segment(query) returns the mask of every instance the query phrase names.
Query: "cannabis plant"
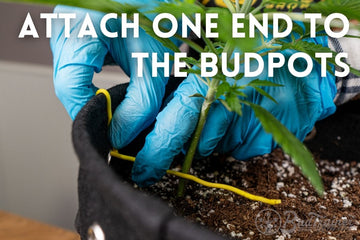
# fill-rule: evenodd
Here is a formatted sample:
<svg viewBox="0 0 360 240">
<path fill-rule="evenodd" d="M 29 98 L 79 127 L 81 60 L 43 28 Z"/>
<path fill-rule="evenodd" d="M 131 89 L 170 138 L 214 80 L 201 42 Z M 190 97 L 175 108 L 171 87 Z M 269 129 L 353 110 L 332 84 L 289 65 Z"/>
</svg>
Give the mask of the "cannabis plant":
<svg viewBox="0 0 360 240">
<path fill-rule="evenodd" d="M 314 56 L 319 52 L 332 52 L 329 48 L 302 40 L 312 36 L 310 19 L 305 17 L 305 13 L 322 13 L 316 24 L 316 32 L 320 34 L 324 31 L 325 17 L 335 12 L 344 14 L 347 18 L 360 20 L 360 2 L 356 0 L 327 0 L 311 4 L 303 13 L 296 13 L 291 11 L 284 13 L 293 19 L 293 30 L 290 41 L 284 37 L 267 40 L 262 37 L 256 38 L 250 38 L 248 33 L 244 38 L 232 38 L 232 17 L 234 13 L 244 14 L 242 20 L 244 31 L 248 32 L 249 21 L 250 17 L 261 20 L 264 12 L 268 13 L 269 25 L 273 24 L 276 9 L 267 8 L 267 5 L 279 2 L 274 0 L 264 0 L 257 7 L 252 6 L 252 0 L 244 0 L 242 4 L 237 1 L 223 0 L 227 8 L 206 7 L 193 0 L 175 0 L 167 3 L 159 3 L 158 7 L 152 10 L 152 13 L 169 13 L 180 20 L 183 15 L 195 22 L 195 13 L 204 16 L 209 13 L 216 13 L 220 16 L 217 21 L 219 27 L 217 30 L 219 34 L 217 38 L 211 39 L 207 37 L 202 27 L 200 36 L 205 45 L 200 45 L 194 40 L 182 37 L 178 34 L 173 35 L 199 53 L 213 53 L 217 58 L 218 69 L 222 69 L 222 58 L 226 57 L 228 68 L 233 71 L 235 67 L 233 55 L 237 52 L 240 63 L 244 63 L 244 53 L 248 52 L 259 53 L 262 57 L 273 52 L 290 49 L 306 53 L 316 61 L 322 63 Z M 200 97 L 204 99 L 196 129 L 193 135 L 190 146 L 187 152 L 183 166 L 182 171 L 187 173 L 191 166 L 201 133 L 206 121 L 212 103 L 219 101 L 230 111 L 235 112 L 241 116 L 244 104 L 251 107 L 266 132 L 272 134 L 273 138 L 301 169 L 303 173 L 310 181 L 320 195 L 323 193 L 323 185 L 311 153 L 306 148 L 294 135 L 269 112 L 262 107 L 249 101 L 244 93 L 244 89 L 250 87 L 255 89 L 260 94 L 276 102 L 276 100 L 266 92 L 264 87 L 282 87 L 269 81 L 258 79 L 246 84 L 242 84 L 243 72 L 233 77 L 234 82 L 229 83 L 226 76 L 220 72 L 210 78 L 201 76 L 201 61 L 192 57 L 186 57 L 182 59 L 187 65 L 187 69 L 182 70 L 195 75 L 209 87 L 206 96 L 198 94 L 188 97 Z M 140 14 L 140 26 L 149 34 L 175 53 L 180 52 L 179 48 L 168 38 L 162 38 L 157 35 L 152 27 L 152 21 L 143 13 L 139 12 L 139 6 L 134 6 L 127 4 L 123 4 L 110 0 L 89 0 L 85 1 L 77 0 L 15 0 L 19 2 L 26 2 L 48 4 L 61 4 L 91 9 L 109 13 L 126 13 L 130 16 Z M 185 182 L 180 181 L 178 195 L 183 195 Z M 327 69 L 331 70 L 330 64 L 336 64 L 334 55 L 327 59 L 329 64 Z M 338 21 L 332 21 L 331 27 L 343 27 L 342 23 Z M 286 25 L 284 21 L 279 21 L 280 31 L 284 29 Z M 299 2 L 294 0 L 282 0 L 286 4 Z M 360 75 L 357 70 L 350 68 L 351 72 Z M 200 21 L 205 21 L 203 16 Z M 298 34 L 295 39 L 294 33 Z"/>
</svg>

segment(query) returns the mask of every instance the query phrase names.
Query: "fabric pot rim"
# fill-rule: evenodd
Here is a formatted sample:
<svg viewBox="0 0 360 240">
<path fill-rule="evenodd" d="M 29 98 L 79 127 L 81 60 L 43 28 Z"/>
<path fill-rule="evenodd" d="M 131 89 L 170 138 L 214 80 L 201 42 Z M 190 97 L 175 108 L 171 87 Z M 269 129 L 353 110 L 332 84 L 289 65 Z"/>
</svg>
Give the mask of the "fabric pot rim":
<svg viewBox="0 0 360 240">
<path fill-rule="evenodd" d="M 78 184 L 79 208 L 76 221 L 76 227 L 83 240 L 87 238 L 87 232 L 90 226 L 96 223 L 101 226 L 107 239 L 161 239 L 165 240 L 169 239 L 206 239 L 210 240 L 225 239 L 209 231 L 196 224 L 192 224 L 179 217 L 174 216 L 171 209 L 163 202 L 156 198 L 147 195 L 135 189 L 120 176 L 115 173 L 108 165 L 108 154 L 110 150 L 110 144 L 107 137 L 107 126 L 106 99 L 104 95 L 98 95 L 89 101 L 84 108 L 80 111 L 73 124 L 72 136 L 74 147 L 80 163 L 79 171 Z M 113 111 L 118 104 L 122 101 L 126 93 L 127 84 L 122 84 L 109 89 L 113 105 Z M 168 92 L 172 92 L 172 89 L 168 88 Z"/>
</svg>

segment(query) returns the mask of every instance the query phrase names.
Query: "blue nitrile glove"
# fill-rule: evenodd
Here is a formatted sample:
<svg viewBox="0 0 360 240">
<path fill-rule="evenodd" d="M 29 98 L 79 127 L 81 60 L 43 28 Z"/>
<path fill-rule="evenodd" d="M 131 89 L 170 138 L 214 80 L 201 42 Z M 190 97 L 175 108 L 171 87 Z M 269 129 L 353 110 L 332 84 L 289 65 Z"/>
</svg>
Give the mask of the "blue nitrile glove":
<svg viewBox="0 0 360 240">
<path fill-rule="evenodd" d="M 159 61 L 162 61 L 163 53 L 170 51 L 157 41 L 148 35 L 140 28 L 139 38 L 134 38 L 129 30 L 127 38 L 107 38 L 100 32 L 100 21 L 105 14 L 85 9 L 62 6 L 56 6 L 55 13 L 75 13 L 77 18 L 71 20 L 71 38 L 65 38 L 63 20 L 54 20 L 52 37 L 50 42 L 54 60 L 54 83 L 56 94 L 73 120 L 82 107 L 94 96 L 97 89 L 92 83 L 93 73 L 101 71 L 106 55 L 110 54 L 113 59 L 130 77 L 130 82 L 125 99 L 114 113 L 110 128 L 110 138 L 114 147 L 120 148 L 128 144 L 136 135 L 153 122 L 159 110 L 168 78 L 164 77 L 163 70 L 159 69 L 158 77 L 154 78 L 151 75 L 151 60 L 144 61 L 143 78 L 137 77 L 137 60 L 131 57 L 132 52 L 145 52 L 150 54 L 158 53 Z M 77 37 L 86 13 L 89 13 L 99 38 L 93 38 L 89 36 L 82 38 Z M 159 1 L 148 1 L 118 0 L 118 2 L 136 4 L 143 7 L 139 11 L 146 11 L 154 8 Z M 108 21 L 107 27 L 110 32 L 118 32 L 121 37 L 121 19 L 112 19 Z M 156 16 L 151 13 L 150 18 Z M 180 43 L 175 41 L 176 45 Z"/>
<path fill-rule="evenodd" d="M 302 78 L 294 77 L 285 66 L 275 70 L 273 78 L 268 77 L 267 68 L 259 77 L 240 80 L 239 84 L 244 84 L 255 79 L 268 80 L 275 83 L 284 85 L 284 87 L 269 87 L 263 88 L 277 100 L 278 104 L 256 92 L 251 87 L 245 90 L 248 100 L 265 108 L 270 112 L 301 140 L 311 131 L 316 121 L 326 117 L 336 111 L 333 101 L 336 91 L 334 76 L 321 77 L 320 65 L 314 62 L 314 68 L 309 76 Z M 203 98 L 188 97 L 198 93 L 205 96 L 208 87 L 193 75 L 190 76 L 180 85 L 169 104 L 159 113 L 154 130 L 147 136 L 144 148 L 138 153 L 133 170 L 133 180 L 142 187 L 152 184 L 161 178 L 169 167 L 173 159 L 184 147 L 189 140 L 197 124 Z M 197 152 L 202 156 L 208 156 L 213 152 L 228 153 L 237 159 L 244 160 L 254 156 L 270 153 L 277 145 L 270 134 L 266 133 L 251 109 L 247 106 L 243 106 L 243 117 L 238 116 L 235 112 L 230 112 L 219 102 L 215 102 L 210 110 L 208 118 L 201 136 Z M 324 37 L 309 40 L 322 44 L 327 44 L 327 39 Z M 286 60 L 295 52 L 291 50 L 282 51 Z M 267 55 L 264 59 L 265 65 L 267 66 Z M 299 64 L 298 72 L 304 67 Z"/>
</svg>

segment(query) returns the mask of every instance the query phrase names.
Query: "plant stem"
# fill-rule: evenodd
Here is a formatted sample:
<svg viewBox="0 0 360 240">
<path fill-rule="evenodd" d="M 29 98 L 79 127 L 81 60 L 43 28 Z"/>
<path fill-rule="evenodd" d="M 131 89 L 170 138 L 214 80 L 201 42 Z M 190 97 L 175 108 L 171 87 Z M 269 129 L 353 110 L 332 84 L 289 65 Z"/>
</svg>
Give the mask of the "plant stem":
<svg viewBox="0 0 360 240">
<path fill-rule="evenodd" d="M 250 13 L 254 15 L 258 13 L 259 11 L 260 13 L 260 11 L 264 6 L 264 2 L 262 2 L 259 6 L 252 10 Z"/>
<path fill-rule="evenodd" d="M 243 13 L 248 14 L 251 8 L 252 2 L 254 0 L 245 0 L 240 10 L 240 13 Z"/>
<path fill-rule="evenodd" d="M 201 28 L 201 34 L 202 38 L 205 43 L 209 48 L 212 53 L 216 53 L 216 50 L 214 46 L 212 41 L 208 38 L 206 36 L 205 32 L 203 28 Z"/>
<path fill-rule="evenodd" d="M 193 41 L 189 39 L 185 38 L 183 38 L 178 34 L 176 34 L 173 36 L 186 44 L 193 49 L 199 53 L 205 52 L 204 51 L 204 49 L 199 45 Z"/>
<path fill-rule="evenodd" d="M 236 3 L 236 12 L 239 13 L 240 11 L 240 9 L 239 0 L 236 0 L 235 5 Z"/>
<path fill-rule="evenodd" d="M 223 0 L 223 1 L 227 7 L 228 9 L 231 13 L 235 13 L 236 11 L 236 10 L 233 5 L 233 3 L 229 0 Z"/>
<path fill-rule="evenodd" d="M 202 131 L 206 122 L 207 116 L 209 112 L 211 105 L 215 100 L 215 96 L 219 82 L 218 80 L 214 79 L 213 79 L 209 87 L 207 94 L 203 103 L 201 109 L 199 120 L 196 127 L 195 132 L 192 138 L 190 146 L 186 155 L 185 158 L 182 168 L 182 172 L 184 173 L 188 173 L 191 167 L 193 158 L 195 154 L 201 134 Z M 186 180 L 180 178 L 179 182 L 177 194 L 178 197 L 183 197 L 184 195 Z"/>
<path fill-rule="evenodd" d="M 209 84 L 207 84 L 209 88 L 201 109 L 199 120 L 196 127 L 195 132 L 191 141 L 190 146 L 185 158 L 182 168 L 182 173 L 188 173 L 191 167 L 193 158 L 196 152 L 197 147 L 200 139 L 201 133 L 203 129 L 212 103 L 216 100 L 215 98 L 217 90 L 218 85 L 220 84 L 220 80 L 214 78 L 210 81 L 208 80 Z M 182 198 L 184 195 L 186 180 L 180 178 L 179 182 L 177 196 Z M 231 53 L 234 52 L 229 43 L 226 43 L 223 52 L 228 53 L 228 61 L 231 57 Z M 221 64 L 221 56 L 218 62 L 218 64 Z"/>
</svg>

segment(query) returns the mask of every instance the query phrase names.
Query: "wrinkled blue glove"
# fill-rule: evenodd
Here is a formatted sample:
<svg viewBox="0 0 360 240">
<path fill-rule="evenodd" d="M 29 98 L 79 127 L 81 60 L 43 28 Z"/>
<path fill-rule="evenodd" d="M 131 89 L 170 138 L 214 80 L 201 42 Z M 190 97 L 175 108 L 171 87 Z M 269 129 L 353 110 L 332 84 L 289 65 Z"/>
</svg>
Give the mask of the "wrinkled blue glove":
<svg viewBox="0 0 360 240">
<path fill-rule="evenodd" d="M 92 83 L 93 73 L 101 71 L 106 55 L 110 54 L 115 62 L 130 76 L 130 82 L 125 99 L 118 107 L 114 113 L 110 128 L 110 139 L 114 147 L 121 148 L 127 145 L 140 132 L 153 122 L 159 110 L 168 78 L 164 77 L 163 70 L 159 68 L 158 77 L 154 78 L 151 75 L 151 59 L 144 60 L 144 70 L 142 78 L 137 77 L 137 60 L 130 57 L 133 52 L 139 52 L 158 53 L 158 61 L 163 61 L 162 57 L 164 52 L 171 52 L 160 43 L 148 35 L 140 28 L 139 38 L 133 38 L 132 33 L 128 32 L 128 38 L 107 38 L 100 32 L 100 20 L 106 14 L 95 11 L 63 6 L 57 6 L 54 11 L 58 13 L 76 13 L 77 18 L 71 20 L 71 38 L 65 38 L 63 20 L 54 20 L 52 36 L 50 43 L 53 54 L 54 64 L 54 84 L 56 94 L 73 120 L 80 110 L 95 94 L 97 89 Z M 99 38 L 86 37 L 82 38 L 77 37 L 86 13 L 90 15 Z M 144 12 L 156 6 L 160 1 L 116 0 L 121 3 L 129 3 L 142 6 L 140 10 Z M 120 31 L 121 20 L 110 19 L 107 25 L 108 30 L 112 32 Z M 155 15 L 149 15 L 150 19 Z M 180 42 L 175 42 L 178 46 Z"/>
<path fill-rule="evenodd" d="M 261 75 L 255 78 L 242 79 L 240 84 L 245 84 L 255 79 L 268 80 L 274 83 L 285 85 L 282 87 L 263 87 L 267 92 L 277 100 L 278 104 L 261 95 L 251 88 L 246 88 L 245 93 L 250 101 L 263 107 L 270 112 L 293 133 L 301 140 L 311 131 L 316 121 L 326 117 L 335 111 L 335 106 L 333 102 L 336 92 L 334 76 L 321 77 L 320 65 L 314 62 L 314 68 L 309 76 L 302 78 L 294 77 L 285 66 L 279 69 L 274 70 L 274 77 L 270 78 L 266 67 Z M 169 167 L 174 157 L 179 154 L 189 140 L 196 126 L 203 98 L 188 97 L 198 93 L 205 96 L 208 87 L 193 75 L 189 75 L 176 91 L 173 98 L 158 116 L 154 130 L 147 136 L 144 148 L 138 153 L 133 170 L 133 180 L 141 186 L 146 186 L 154 183 L 161 178 Z M 219 102 L 215 102 L 211 108 L 198 147 L 198 154 L 202 156 L 208 156 L 214 151 L 231 154 L 234 158 L 241 160 L 271 152 L 277 145 L 272 136 L 264 131 L 260 123 L 249 106 L 243 106 L 243 117 L 238 116 L 235 112 L 230 112 Z M 321 37 L 309 40 L 323 45 L 327 45 L 327 38 Z M 282 51 L 286 60 L 295 52 L 291 50 Z M 305 69 L 306 64 L 300 64 L 295 68 L 299 71 Z M 267 56 L 263 58 L 267 67 Z"/>
</svg>

